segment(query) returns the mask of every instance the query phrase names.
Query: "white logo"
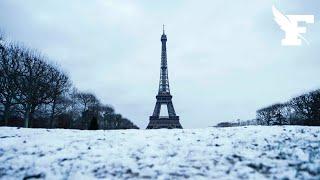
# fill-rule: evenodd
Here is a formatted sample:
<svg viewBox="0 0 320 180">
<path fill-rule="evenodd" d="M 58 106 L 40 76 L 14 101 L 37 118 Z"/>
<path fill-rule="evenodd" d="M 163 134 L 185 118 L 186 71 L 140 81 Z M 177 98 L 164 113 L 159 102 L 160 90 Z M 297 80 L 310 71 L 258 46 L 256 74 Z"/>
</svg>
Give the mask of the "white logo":
<svg viewBox="0 0 320 180">
<path fill-rule="evenodd" d="M 285 33 L 285 37 L 282 41 L 282 45 L 285 46 L 297 46 L 301 45 L 301 39 L 305 41 L 308 45 L 310 43 L 300 34 L 305 33 L 306 33 L 306 28 L 304 27 L 299 27 L 298 24 L 300 22 L 304 22 L 312 24 L 314 23 L 314 16 L 312 15 L 285 15 L 283 14 L 277 9 L 273 5 L 272 9 L 274 17 L 275 20 L 280 27 Z"/>
</svg>

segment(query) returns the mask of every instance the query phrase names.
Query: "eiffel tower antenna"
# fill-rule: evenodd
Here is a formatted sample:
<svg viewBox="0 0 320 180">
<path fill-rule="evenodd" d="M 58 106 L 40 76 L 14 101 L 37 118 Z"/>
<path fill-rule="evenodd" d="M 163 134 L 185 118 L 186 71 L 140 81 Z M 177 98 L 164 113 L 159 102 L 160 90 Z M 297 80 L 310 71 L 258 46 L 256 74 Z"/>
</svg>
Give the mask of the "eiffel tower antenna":
<svg viewBox="0 0 320 180">
<path fill-rule="evenodd" d="M 163 34 L 165 34 L 165 25 L 163 23 Z"/>
<path fill-rule="evenodd" d="M 168 75 L 167 56 L 166 46 L 167 38 L 166 33 L 165 35 L 164 24 L 163 27 L 163 33 L 161 37 L 162 46 L 161 57 L 160 77 L 158 94 L 155 99 L 157 99 L 153 114 L 150 116 L 149 123 L 147 127 L 147 129 L 153 129 L 166 128 L 170 129 L 177 128 L 182 128 L 182 127 L 179 121 L 179 116 L 176 115 L 173 105 L 172 100 L 172 95 L 170 94 L 169 81 Z M 160 112 L 164 105 L 166 108 L 168 116 L 160 116 Z"/>
</svg>

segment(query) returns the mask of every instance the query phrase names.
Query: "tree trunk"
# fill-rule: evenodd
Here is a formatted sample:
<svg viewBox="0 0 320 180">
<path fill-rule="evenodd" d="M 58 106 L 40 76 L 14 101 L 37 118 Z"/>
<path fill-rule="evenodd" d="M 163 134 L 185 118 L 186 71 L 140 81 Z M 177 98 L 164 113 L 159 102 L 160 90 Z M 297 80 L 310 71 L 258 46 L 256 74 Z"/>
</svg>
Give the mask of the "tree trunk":
<svg viewBox="0 0 320 180">
<path fill-rule="evenodd" d="M 69 129 L 72 129 L 73 125 L 73 118 L 72 118 L 68 121 L 70 121 L 69 125 Z"/>
<path fill-rule="evenodd" d="M 30 115 L 29 113 L 30 117 L 29 115 L 30 122 L 29 127 L 32 128 L 34 127 L 34 117 L 33 116 L 35 111 L 35 107 L 32 107 L 30 111 Z"/>
<path fill-rule="evenodd" d="M 24 117 L 25 124 L 24 122 L 25 125 L 25 128 L 29 128 L 29 120 L 30 112 L 28 111 L 26 111 Z"/>
<path fill-rule="evenodd" d="M 29 128 L 30 124 L 29 122 L 30 120 L 30 106 L 28 105 L 26 105 L 25 110 L 24 119 L 25 123 L 23 124 L 25 124 L 25 128 Z"/>
<path fill-rule="evenodd" d="M 9 105 L 5 105 L 4 110 L 4 117 L 3 117 L 5 124 L 5 126 L 8 126 L 8 124 L 10 113 L 10 106 Z"/>
<path fill-rule="evenodd" d="M 50 128 L 53 128 L 54 116 L 55 112 L 55 108 L 56 104 L 54 100 L 52 107 L 52 109 L 50 121 Z"/>
</svg>

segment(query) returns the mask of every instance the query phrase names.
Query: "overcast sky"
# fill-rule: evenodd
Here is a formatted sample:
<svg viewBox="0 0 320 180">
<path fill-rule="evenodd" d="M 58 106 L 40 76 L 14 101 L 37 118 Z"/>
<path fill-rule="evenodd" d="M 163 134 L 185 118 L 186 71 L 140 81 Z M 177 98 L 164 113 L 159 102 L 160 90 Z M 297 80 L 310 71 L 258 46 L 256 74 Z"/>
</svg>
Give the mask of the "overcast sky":
<svg viewBox="0 0 320 180">
<path fill-rule="evenodd" d="M 320 88 L 320 4 L 319 0 L 285 0 L 281 1 L 263 0 L 218 0 L 198 1 L 166 0 L 159 1 L 141 0 L 137 1 L 107 0 L 0 0 L 0 27 L 11 40 L 22 42 L 26 45 L 39 50 L 51 59 L 61 65 L 70 76 L 75 86 L 81 90 L 94 92 L 105 103 L 112 104 L 118 112 L 130 119 L 140 127 L 145 128 L 154 109 L 159 79 L 162 24 L 166 25 L 169 77 L 174 106 L 184 128 L 198 128 L 210 126 L 222 121 L 243 120 L 255 118 L 255 111 L 260 108 L 278 102 L 283 102 L 304 92 Z M 273 4 L 285 14 L 315 14 L 315 24 L 307 25 L 307 32 L 304 36 L 310 41 L 310 45 L 303 45 L 299 47 L 282 47 L 280 43 L 285 34 L 274 21 L 271 8 Z"/>
</svg>

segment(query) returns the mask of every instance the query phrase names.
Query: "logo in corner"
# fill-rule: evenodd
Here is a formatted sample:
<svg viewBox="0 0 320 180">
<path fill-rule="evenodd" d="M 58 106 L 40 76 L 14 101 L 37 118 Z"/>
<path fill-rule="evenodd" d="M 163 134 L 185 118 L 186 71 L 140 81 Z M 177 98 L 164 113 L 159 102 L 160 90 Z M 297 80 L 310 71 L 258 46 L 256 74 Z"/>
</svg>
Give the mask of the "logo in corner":
<svg viewBox="0 0 320 180">
<path fill-rule="evenodd" d="M 314 16 L 312 15 L 285 15 L 280 12 L 274 5 L 272 8 L 274 19 L 280 27 L 285 33 L 285 37 L 282 41 L 282 45 L 285 46 L 300 46 L 302 41 L 301 40 L 305 41 L 307 45 L 308 44 L 310 43 L 300 34 L 306 33 L 306 27 L 299 27 L 298 24 L 299 22 L 303 22 L 311 24 L 315 23 L 314 22 Z"/>
</svg>

